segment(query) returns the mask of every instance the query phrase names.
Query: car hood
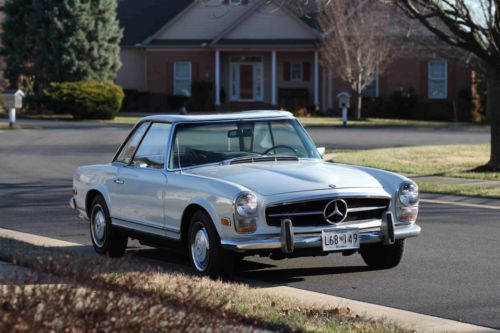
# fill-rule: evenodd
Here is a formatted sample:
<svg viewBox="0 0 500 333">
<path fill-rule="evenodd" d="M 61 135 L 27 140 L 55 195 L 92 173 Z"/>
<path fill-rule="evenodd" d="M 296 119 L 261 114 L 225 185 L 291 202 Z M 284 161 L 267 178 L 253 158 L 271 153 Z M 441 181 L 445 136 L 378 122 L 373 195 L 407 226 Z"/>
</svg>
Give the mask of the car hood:
<svg viewBox="0 0 500 333">
<path fill-rule="evenodd" d="M 319 161 L 302 160 L 295 162 L 280 161 L 276 162 L 260 162 L 244 164 L 207 166 L 183 171 L 186 173 L 223 180 L 239 184 L 262 195 L 273 195 L 294 192 L 298 192 L 336 188 L 381 188 L 382 186 L 378 180 L 366 171 L 358 169 L 354 166 L 342 165 Z"/>
</svg>

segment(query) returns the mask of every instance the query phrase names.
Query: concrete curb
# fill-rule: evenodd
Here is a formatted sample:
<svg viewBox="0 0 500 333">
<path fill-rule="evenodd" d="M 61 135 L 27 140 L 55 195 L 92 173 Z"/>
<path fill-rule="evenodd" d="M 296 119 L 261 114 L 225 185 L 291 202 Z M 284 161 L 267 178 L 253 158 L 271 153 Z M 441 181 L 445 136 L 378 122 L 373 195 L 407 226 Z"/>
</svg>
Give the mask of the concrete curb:
<svg viewBox="0 0 500 333">
<path fill-rule="evenodd" d="M 246 281 L 258 292 L 293 298 L 304 304 L 309 305 L 326 306 L 330 308 L 342 307 L 351 309 L 351 313 L 360 315 L 366 318 L 371 318 L 375 319 L 382 318 L 403 327 L 421 332 L 445 332 L 468 333 L 481 333 L 500 332 L 500 331 L 493 329 L 441 318 L 398 309 L 359 301 L 319 293 L 285 286 L 278 286 L 252 281 Z"/>
<path fill-rule="evenodd" d="M 309 305 L 326 306 L 330 308 L 343 307 L 349 307 L 352 313 L 356 314 L 369 318 L 383 318 L 400 326 L 423 332 L 434 332 L 481 333 L 500 332 L 500 331 L 484 327 L 412 312 L 353 300 L 319 293 L 285 286 L 279 286 L 257 281 L 247 280 L 239 280 L 249 285 L 258 292 L 296 299 L 299 302 Z M 40 246 L 55 247 L 68 247 L 83 246 L 83 245 L 31 234 L 0 228 L 0 237 L 5 237 L 10 238 Z"/>
</svg>

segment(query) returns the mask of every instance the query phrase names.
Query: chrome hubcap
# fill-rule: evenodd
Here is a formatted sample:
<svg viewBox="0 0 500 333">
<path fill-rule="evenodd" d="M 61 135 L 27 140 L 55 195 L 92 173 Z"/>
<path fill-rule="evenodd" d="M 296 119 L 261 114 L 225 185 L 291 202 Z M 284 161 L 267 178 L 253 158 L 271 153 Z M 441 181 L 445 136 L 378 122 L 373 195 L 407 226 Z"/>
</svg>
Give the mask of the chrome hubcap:
<svg viewBox="0 0 500 333">
<path fill-rule="evenodd" d="M 95 243 L 100 247 L 102 247 L 104 243 L 105 239 L 106 218 L 102 209 L 99 205 L 94 209 L 98 211 L 96 211 L 93 216 L 92 225 L 92 236 Z"/>
<path fill-rule="evenodd" d="M 202 226 L 196 233 L 194 238 L 191 243 L 191 251 L 194 264 L 197 270 L 201 272 L 206 270 L 208 265 L 209 257 L 209 244 L 207 230 Z"/>
</svg>

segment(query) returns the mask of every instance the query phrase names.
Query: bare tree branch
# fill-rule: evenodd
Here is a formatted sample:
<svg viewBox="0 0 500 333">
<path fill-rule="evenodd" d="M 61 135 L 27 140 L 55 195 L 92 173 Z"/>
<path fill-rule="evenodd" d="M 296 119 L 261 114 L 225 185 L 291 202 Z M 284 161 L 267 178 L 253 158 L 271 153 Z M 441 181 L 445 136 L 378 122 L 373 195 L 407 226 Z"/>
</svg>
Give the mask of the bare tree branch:
<svg viewBox="0 0 500 333">
<path fill-rule="evenodd" d="M 390 63 L 394 55 L 396 39 L 391 37 L 394 31 L 388 31 L 399 25 L 391 24 L 394 18 L 387 5 L 380 6 L 378 2 L 363 0 L 328 0 L 328 2 L 321 4 L 323 9 L 318 19 L 322 31 L 324 31 L 323 40 L 320 46 L 321 59 L 323 66 L 333 71 L 343 80 L 349 84 L 357 96 L 356 117 L 361 117 L 361 95 L 377 74 L 383 73 Z"/>
</svg>

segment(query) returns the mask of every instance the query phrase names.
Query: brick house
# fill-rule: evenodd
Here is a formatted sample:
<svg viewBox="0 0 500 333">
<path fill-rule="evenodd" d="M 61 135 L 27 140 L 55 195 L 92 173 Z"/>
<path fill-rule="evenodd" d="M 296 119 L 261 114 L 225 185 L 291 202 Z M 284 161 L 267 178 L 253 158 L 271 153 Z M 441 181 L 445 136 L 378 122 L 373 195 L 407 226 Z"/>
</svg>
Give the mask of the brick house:
<svg viewBox="0 0 500 333">
<path fill-rule="evenodd" d="M 310 18 L 300 17 L 293 11 L 272 1 L 264 0 L 206 0 L 202 1 L 182 0 L 159 1 L 155 0 L 124 0 L 119 2 L 118 16 L 124 29 L 121 54 L 122 65 L 116 81 L 126 89 L 147 93 L 161 100 L 166 96 L 177 95 L 190 95 L 192 82 L 203 80 L 211 81 L 214 86 L 213 99 L 217 110 L 234 110 L 289 106 L 294 100 L 310 106 L 315 106 L 324 112 L 335 111 L 337 105 L 336 96 L 339 92 L 349 90 L 347 85 L 321 66 L 317 44 L 321 37 L 321 33 Z M 368 97 L 387 97 L 397 89 L 412 89 L 419 98 L 430 105 L 434 103 L 453 105 L 460 92 L 470 88 L 470 76 L 463 63 L 431 55 L 427 57 L 407 57 L 397 60 L 383 75 L 377 76 L 365 93 Z"/>
</svg>

